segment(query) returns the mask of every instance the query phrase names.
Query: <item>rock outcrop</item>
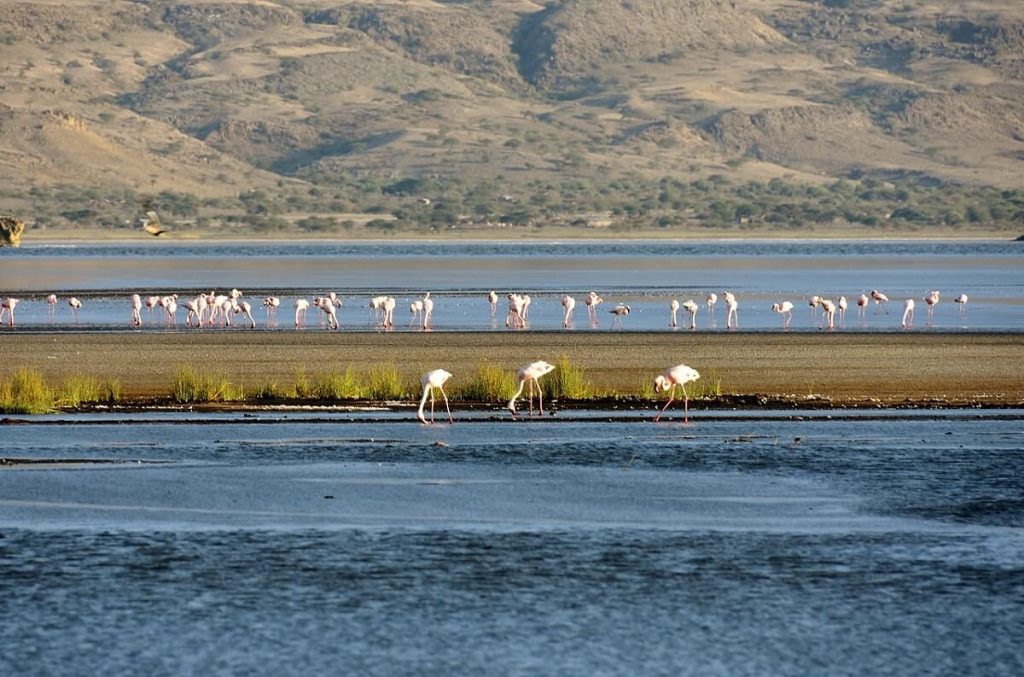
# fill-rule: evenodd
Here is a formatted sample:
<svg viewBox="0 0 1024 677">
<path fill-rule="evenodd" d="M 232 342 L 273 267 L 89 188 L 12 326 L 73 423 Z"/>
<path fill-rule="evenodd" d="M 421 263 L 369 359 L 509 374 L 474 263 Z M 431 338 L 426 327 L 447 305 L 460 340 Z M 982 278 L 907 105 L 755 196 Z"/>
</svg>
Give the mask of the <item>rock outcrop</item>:
<svg viewBox="0 0 1024 677">
<path fill-rule="evenodd" d="M 0 216 L 0 247 L 7 246 L 16 247 L 20 246 L 21 238 L 23 232 L 25 228 L 24 222 L 8 216 Z"/>
</svg>

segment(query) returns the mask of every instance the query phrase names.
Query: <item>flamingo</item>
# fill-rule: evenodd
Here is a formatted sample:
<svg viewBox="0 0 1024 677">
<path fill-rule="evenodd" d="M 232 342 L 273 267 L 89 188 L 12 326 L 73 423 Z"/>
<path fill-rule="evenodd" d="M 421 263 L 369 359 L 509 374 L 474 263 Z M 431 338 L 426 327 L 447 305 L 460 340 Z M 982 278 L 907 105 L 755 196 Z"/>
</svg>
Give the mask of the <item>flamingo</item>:
<svg viewBox="0 0 1024 677">
<path fill-rule="evenodd" d="M 236 298 L 231 301 L 231 309 L 234 314 L 241 314 L 249 319 L 251 324 L 250 328 L 255 330 L 256 324 L 252 312 L 251 304 L 245 301 L 240 301 Z"/>
<path fill-rule="evenodd" d="M 77 323 L 79 318 L 78 317 L 78 312 L 82 307 L 82 303 L 79 299 L 75 297 L 68 298 L 68 304 L 71 309 L 74 321 Z"/>
<path fill-rule="evenodd" d="M 189 300 L 184 303 L 184 307 L 186 308 L 186 325 L 190 327 L 194 326 L 199 327 L 201 323 L 197 300 Z M 192 323 L 193 318 L 196 318 L 196 325 Z"/>
<path fill-rule="evenodd" d="M 869 299 L 867 295 L 861 294 L 858 298 L 856 302 L 857 307 L 858 311 L 858 320 L 862 322 L 866 319 L 866 310 L 869 303 Z"/>
<path fill-rule="evenodd" d="M 817 295 L 812 295 L 808 301 L 812 323 L 817 317 L 817 310 L 821 303 L 821 298 Z"/>
<path fill-rule="evenodd" d="M 940 291 L 936 290 L 932 290 L 923 299 L 927 305 L 928 321 L 928 325 L 933 324 L 935 307 L 938 303 L 940 298 Z"/>
<path fill-rule="evenodd" d="M 714 320 L 714 313 L 716 304 L 718 300 L 717 294 L 713 293 L 709 293 L 706 298 L 706 305 L 708 309 L 709 316 Z"/>
<path fill-rule="evenodd" d="M 560 303 L 564 306 L 563 328 L 569 328 L 572 321 L 572 316 L 576 303 L 575 299 L 569 295 L 563 295 Z"/>
<path fill-rule="evenodd" d="M 675 386 L 681 386 L 684 397 L 684 423 L 688 423 L 688 395 L 686 391 L 685 384 L 689 382 L 693 382 L 700 378 L 699 372 L 685 364 L 681 364 L 670 368 L 654 379 L 654 386 L 656 391 L 670 391 L 669 399 L 667 403 L 655 417 L 653 421 L 658 422 L 663 413 L 674 400 Z"/>
<path fill-rule="evenodd" d="M 384 314 L 384 321 L 383 323 L 384 327 L 389 329 L 393 327 L 393 316 L 396 305 L 396 300 L 392 297 L 387 297 L 382 305 L 382 309 Z"/>
<path fill-rule="evenodd" d="M 383 306 L 388 297 L 386 296 L 376 296 L 371 298 L 368 305 L 369 309 L 373 314 L 375 319 L 378 321 L 382 321 L 382 312 Z"/>
<path fill-rule="evenodd" d="M 727 291 L 723 293 L 727 309 L 727 329 L 731 329 L 738 328 L 738 317 L 737 313 L 738 303 L 734 295 L 730 292 Z"/>
<path fill-rule="evenodd" d="M 831 332 L 834 328 L 834 318 L 836 310 L 836 305 L 829 299 L 821 299 L 820 303 L 823 311 L 821 319 L 823 323 L 827 321 L 827 327 Z M 822 327 L 821 323 L 819 323 L 819 329 L 823 328 Z"/>
<path fill-rule="evenodd" d="M 881 306 L 884 305 L 886 314 L 889 314 L 889 300 L 888 296 L 876 289 L 872 289 L 870 293 L 871 298 L 874 300 L 876 305 L 875 310 L 875 314 L 878 314 Z"/>
<path fill-rule="evenodd" d="M 421 319 L 423 310 L 423 302 L 420 300 L 410 302 L 410 308 L 411 318 L 408 326 L 412 327 L 417 321 Z"/>
<path fill-rule="evenodd" d="M 430 296 L 430 292 L 427 292 L 422 300 L 423 306 L 422 326 L 424 330 L 429 329 L 432 325 L 432 312 L 434 307 L 434 303 Z"/>
<path fill-rule="evenodd" d="M 524 324 L 528 319 L 529 308 L 532 302 L 531 296 L 527 295 L 522 295 L 522 303 L 521 316 Z"/>
<path fill-rule="evenodd" d="M 140 327 L 142 323 L 141 316 L 142 300 L 140 294 L 135 293 L 130 296 L 131 314 L 131 324 L 136 327 Z"/>
<path fill-rule="evenodd" d="M 848 306 L 848 302 L 845 296 L 840 296 L 838 300 L 837 305 L 838 310 L 840 319 L 840 325 L 845 329 L 845 317 Z"/>
<path fill-rule="evenodd" d="M 968 300 L 968 295 L 962 293 L 953 301 L 959 305 L 959 317 L 961 318 L 965 317 L 966 307 Z"/>
<path fill-rule="evenodd" d="M 907 329 L 911 328 L 914 315 L 915 301 L 911 298 L 907 298 L 904 304 L 904 312 L 901 324 L 901 328 Z"/>
<path fill-rule="evenodd" d="M 591 291 L 586 298 L 585 302 L 588 308 L 588 312 L 590 324 L 594 326 L 598 325 L 598 319 L 596 307 L 605 301 L 596 292 Z"/>
<path fill-rule="evenodd" d="M 197 320 L 196 327 L 201 327 L 203 322 L 203 318 L 206 313 L 206 311 L 209 307 L 207 296 L 203 294 L 199 294 L 194 301 L 194 310 Z"/>
<path fill-rule="evenodd" d="M 319 303 L 316 304 L 319 309 L 323 312 L 326 318 L 329 331 L 330 330 L 337 330 L 339 327 L 339 323 L 337 317 L 337 308 L 332 300 L 328 297 L 319 298 Z"/>
<path fill-rule="evenodd" d="M 164 306 L 167 316 L 167 322 L 172 326 L 176 326 L 176 319 L 177 305 L 176 296 L 168 299 Z"/>
<path fill-rule="evenodd" d="M 56 309 L 58 301 L 58 297 L 52 293 L 47 296 L 46 301 L 48 305 L 48 315 L 51 320 L 55 317 Z"/>
<path fill-rule="evenodd" d="M 792 311 L 794 307 L 793 303 L 787 301 L 780 303 L 776 303 L 772 305 L 772 310 L 783 317 L 783 330 L 788 329 L 790 323 L 792 319 Z"/>
<path fill-rule="evenodd" d="M 281 302 L 278 297 L 271 296 L 265 298 L 262 303 L 266 311 L 268 325 L 272 322 L 276 323 L 277 310 L 279 307 Z"/>
<path fill-rule="evenodd" d="M 488 303 L 489 301 L 490 306 L 491 318 L 495 317 L 497 308 L 498 296 L 495 291 L 491 290 L 487 295 Z"/>
<path fill-rule="evenodd" d="M 670 327 L 674 329 L 677 327 L 677 313 L 680 307 L 678 300 L 672 299 L 669 304 L 670 312 Z"/>
<path fill-rule="evenodd" d="M 624 329 L 622 322 L 622 317 L 629 314 L 630 308 L 628 305 L 620 304 L 609 310 L 609 313 L 613 315 L 611 327 L 613 330 L 617 320 L 620 329 Z"/>
<path fill-rule="evenodd" d="M 530 383 L 529 401 L 530 409 L 530 415 L 533 416 L 533 397 L 534 385 L 536 385 L 538 394 L 540 415 L 543 415 L 543 395 L 538 379 L 556 369 L 555 366 L 543 361 L 537 361 L 524 366 L 518 370 L 517 376 L 519 381 L 519 387 L 507 406 L 514 418 L 515 414 L 515 402 L 522 392 L 527 381 Z"/>
<path fill-rule="evenodd" d="M 5 312 L 8 314 L 9 327 L 14 327 L 14 311 L 18 303 L 20 303 L 20 299 L 12 298 L 5 298 L 0 304 L 0 321 L 1 323 Z"/>
<path fill-rule="evenodd" d="M 295 327 L 297 328 L 301 327 L 305 320 L 307 310 L 310 306 L 310 301 L 303 299 L 298 299 L 294 302 L 295 314 Z"/>
<path fill-rule="evenodd" d="M 520 329 L 525 328 L 525 322 L 523 316 L 523 310 L 524 298 L 518 294 L 514 293 L 508 293 L 508 310 L 505 323 L 507 328 L 510 327 L 516 329 Z"/>
<path fill-rule="evenodd" d="M 145 298 L 145 303 L 147 310 L 147 315 L 152 317 L 152 313 L 154 308 L 159 304 L 160 300 L 160 296 L 149 296 Z"/>
<path fill-rule="evenodd" d="M 236 307 L 234 301 L 225 297 L 215 309 L 218 310 L 223 317 L 223 327 L 232 326 L 231 317 Z"/>
<path fill-rule="evenodd" d="M 691 299 L 683 303 L 682 306 L 690 315 L 690 323 L 689 327 L 691 331 L 696 329 L 696 316 L 699 310 L 698 304 Z"/>
<path fill-rule="evenodd" d="M 453 419 L 451 413 L 447 396 L 442 386 L 451 378 L 452 374 L 442 369 L 437 369 L 429 372 L 422 377 L 421 382 L 423 391 L 417 415 L 418 419 L 424 424 L 428 423 L 424 415 L 424 407 L 429 394 L 431 406 L 431 418 L 430 423 L 434 423 L 434 405 L 435 401 L 434 388 L 438 388 L 443 396 L 449 418 L 449 423 L 453 423 Z"/>
</svg>

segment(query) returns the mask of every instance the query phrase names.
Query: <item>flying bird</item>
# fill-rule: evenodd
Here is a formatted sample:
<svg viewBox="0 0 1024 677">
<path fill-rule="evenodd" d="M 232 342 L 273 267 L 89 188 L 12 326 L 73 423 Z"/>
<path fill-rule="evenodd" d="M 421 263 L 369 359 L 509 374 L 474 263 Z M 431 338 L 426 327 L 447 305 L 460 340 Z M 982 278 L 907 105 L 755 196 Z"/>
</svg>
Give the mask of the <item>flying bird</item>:
<svg viewBox="0 0 1024 677">
<path fill-rule="evenodd" d="M 143 208 L 145 211 L 145 216 L 139 219 L 141 228 L 151 235 L 157 237 L 165 235 L 169 233 L 162 225 L 153 205 L 148 201 L 143 203 Z"/>
</svg>

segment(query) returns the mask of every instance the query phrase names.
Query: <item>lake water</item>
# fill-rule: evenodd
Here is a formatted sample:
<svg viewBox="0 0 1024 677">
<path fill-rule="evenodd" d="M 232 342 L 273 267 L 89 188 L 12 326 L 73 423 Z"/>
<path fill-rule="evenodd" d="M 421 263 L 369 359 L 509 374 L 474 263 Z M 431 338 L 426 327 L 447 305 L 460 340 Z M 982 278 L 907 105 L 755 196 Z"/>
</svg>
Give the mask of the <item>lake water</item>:
<svg viewBox="0 0 1024 677">
<path fill-rule="evenodd" d="M 497 414 L 456 412 L 456 425 L 418 426 L 409 411 L 158 413 L 23 417 L 32 424 L 0 427 L 3 457 L 59 461 L 57 465 L 0 470 L 0 674 L 190 673 L 529 674 L 774 674 L 1022 674 L 1024 664 L 1024 411 L 854 412 L 694 412 L 694 423 L 649 423 L 651 411 L 571 412 L 516 424 Z"/>
<path fill-rule="evenodd" d="M 293 329 L 293 301 L 336 290 L 345 302 L 339 314 L 343 331 L 373 331 L 375 326 L 367 307 L 370 297 L 386 293 L 397 298 L 396 331 L 409 331 L 409 303 L 429 290 L 435 302 L 434 330 L 505 331 L 506 293 L 513 291 L 531 294 L 530 329 L 561 330 L 561 296 L 568 292 L 578 301 L 572 330 L 610 329 L 609 309 L 620 302 L 632 308 L 623 327 L 643 331 L 669 330 L 669 300 L 702 302 L 709 292 L 737 294 L 741 329 L 778 331 L 782 320 L 770 310 L 773 303 L 788 300 L 795 304 L 792 330 L 817 331 L 818 323 L 806 302 L 813 295 L 835 299 L 845 294 L 851 306 L 844 328 L 850 331 L 899 331 L 904 298 L 917 299 L 916 329 L 1024 331 L 1024 243 L 992 241 L 958 242 L 899 242 L 809 241 L 717 242 L 685 243 L 648 242 L 448 243 L 355 243 L 200 244 L 177 242 L 148 244 L 28 245 L 16 250 L 0 250 L 0 295 L 23 299 L 16 318 L 24 329 L 73 326 L 66 298 L 73 295 L 83 300 L 78 329 L 124 330 L 129 320 L 128 294 L 180 294 L 179 304 L 201 291 L 241 289 L 255 308 L 259 329 Z M 856 320 L 855 298 L 870 289 L 880 289 L 892 299 L 890 313 L 875 314 L 873 305 L 863 322 Z M 713 316 L 704 309 L 697 317 L 697 330 L 725 330 L 724 302 L 720 300 Z M 605 298 L 596 327 L 589 323 L 582 296 L 593 289 Z M 259 305 L 267 294 L 283 299 L 278 322 L 270 322 Z M 930 324 L 922 296 L 934 288 L 943 295 Z M 143 313 L 146 331 L 167 330 L 162 315 Z M 501 295 L 497 317 L 492 318 L 484 295 L 493 288 Z M 51 291 L 61 296 L 56 315 L 51 319 L 44 299 Z M 953 301 L 961 292 L 970 297 L 964 318 Z"/>
</svg>

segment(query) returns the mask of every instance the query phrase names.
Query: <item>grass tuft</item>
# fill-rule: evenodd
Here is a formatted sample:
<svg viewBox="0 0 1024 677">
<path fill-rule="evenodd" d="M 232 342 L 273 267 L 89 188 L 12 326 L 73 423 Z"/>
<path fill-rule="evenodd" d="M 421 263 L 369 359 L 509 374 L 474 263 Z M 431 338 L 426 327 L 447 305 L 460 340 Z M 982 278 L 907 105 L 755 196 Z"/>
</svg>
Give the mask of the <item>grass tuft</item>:
<svg viewBox="0 0 1024 677">
<path fill-rule="evenodd" d="M 89 376 L 70 376 L 65 380 L 62 388 L 56 398 L 59 405 L 67 407 L 77 407 L 85 402 L 94 403 L 106 399 L 104 385 L 99 379 Z"/>
<path fill-rule="evenodd" d="M 392 400 L 407 397 L 407 390 L 403 385 L 396 366 L 389 363 L 372 367 L 367 374 L 367 393 L 369 398 L 379 400 Z"/>
<path fill-rule="evenodd" d="M 50 412 L 55 408 L 55 397 L 53 392 L 48 386 L 40 373 L 26 369 L 20 369 L 12 374 L 9 378 L 0 382 L 0 412 L 5 413 L 28 414 L 36 414 Z"/>
<path fill-rule="evenodd" d="M 556 370 L 546 379 L 545 388 L 552 399 L 567 399 L 580 400 L 592 398 L 594 394 L 594 388 L 585 378 L 582 368 L 572 364 L 567 357 L 562 356 L 556 363 Z"/>
<path fill-rule="evenodd" d="M 242 387 L 232 385 L 223 375 L 210 375 L 198 373 L 192 366 L 185 366 L 178 369 L 172 382 L 172 396 L 175 401 L 182 403 L 195 403 L 235 401 L 243 399 L 245 394 Z"/>
<path fill-rule="evenodd" d="M 309 393 L 307 397 L 324 400 L 359 399 L 365 397 L 365 390 L 358 377 L 351 369 L 347 369 L 344 373 L 323 371 L 316 374 L 309 386 Z M 299 387 L 297 383 L 295 392 L 299 394 Z"/>
<path fill-rule="evenodd" d="M 500 368 L 492 363 L 479 364 L 476 372 L 470 382 L 452 391 L 453 397 L 462 400 L 483 402 L 502 401 L 510 399 L 518 386 L 515 373 L 509 370 Z"/>
</svg>

